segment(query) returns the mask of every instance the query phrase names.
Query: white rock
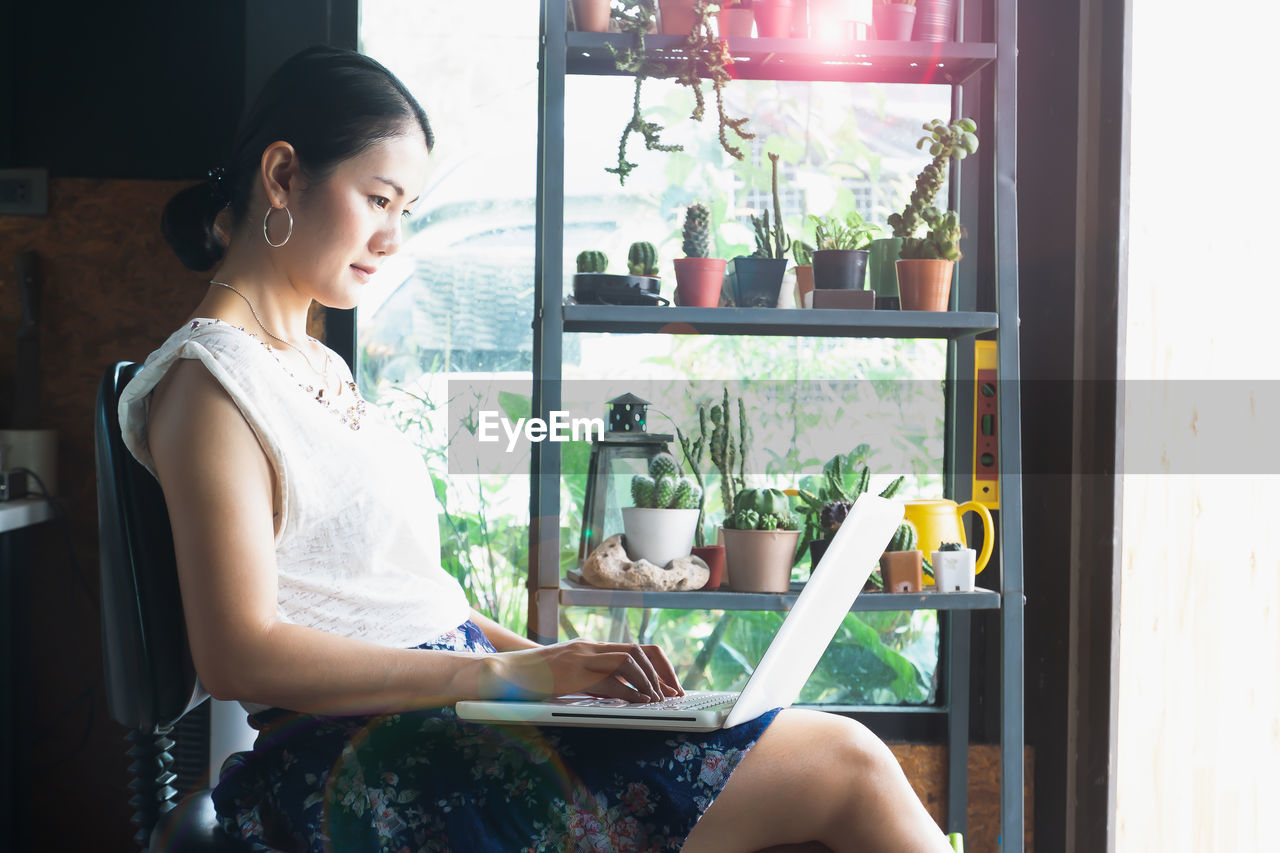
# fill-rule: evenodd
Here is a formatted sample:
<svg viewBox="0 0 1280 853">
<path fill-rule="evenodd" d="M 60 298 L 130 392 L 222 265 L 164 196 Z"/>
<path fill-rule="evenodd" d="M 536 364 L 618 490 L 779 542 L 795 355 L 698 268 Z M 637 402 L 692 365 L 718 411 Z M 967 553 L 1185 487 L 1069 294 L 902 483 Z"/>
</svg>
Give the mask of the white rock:
<svg viewBox="0 0 1280 853">
<path fill-rule="evenodd" d="M 594 586 L 612 589 L 659 590 L 696 590 L 705 585 L 710 575 L 708 565 L 700 558 L 692 555 L 675 559 L 662 568 L 642 559 L 634 562 L 628 558 L 621 533 L 608 538 L 589 554 L 582 568 L 584 581 Z"/>
</svg>

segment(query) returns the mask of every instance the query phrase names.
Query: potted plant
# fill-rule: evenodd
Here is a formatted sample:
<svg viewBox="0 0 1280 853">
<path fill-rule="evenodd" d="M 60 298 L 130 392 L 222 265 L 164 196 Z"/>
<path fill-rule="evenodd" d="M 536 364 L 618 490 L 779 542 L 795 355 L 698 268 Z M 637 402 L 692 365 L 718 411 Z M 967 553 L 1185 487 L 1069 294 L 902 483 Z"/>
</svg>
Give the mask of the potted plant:
<svg viewBox="0 0 1280 853">
<path fill-rule="evenodd" d="M 878 40 L 903 41 L 911 41 L 916 17 L 916 0 L 874 0 L 875 4 L 872 11 L 875 36 Z"/>
<path fill-rule="evenodd" d="M 573 278 L 573 294 L 575 301 L 581 304 L 638 304 L 643 305 L 666 304 L 666 300 L 659 296 L 659 278 L 645 275 L 624 275 L 607 273 L 608 258 L 602 251 L 586 250 L 579 253 L 576 260 L 577 272 Z"/>
<path fill-rule="evenodd" d="M 608 257 L 603 251 L 595 250 L 582 250 L 576 257 L 576 273 L 573 279 L 574 299 L 581 303 L 594 302 L 599 288 L 599 282 L 607 275 Z"/>
<path fill-rule="evenodd" d="M 792 247 L 797 283 L 797 305 L 803 307 L 812 307 L 808 294 L 812 293 L 814 286 L 812 259 L 813 247 L 801 240 L 795 240 Z"/>
<path fill-rule="evenodd" d="M 762 38 L 782 38 L 791 36 L 793 9 L 793 0 L 755 0 L 753 5 L 756 27 L 758 36 Z"/>
<path fill-rule="evenodd" d="M 575 27 L 577 31 L 606 33 L 609 27 L 611 12 L 611 0 L 573 0 L 572 6 Z"/>
<path fill-rule="evenodd" d="M 933 203 L 945 183 L 947 164 L 951 158 L 961 159 L 977 150 L 976 124 L 970 119 L 962 118 L 949 125 L 936 119 L 924 125 L 927 135 L 918 140 L 917 147 L 922 148 L 928 144 L 932 159 L 917 177 L 916 185 L 904 210 L 888 217 L 894 236 L 903 239 L 896 270 L 901 307 L 908 310 L 947 311 L 954 262 L 962 257 L 959 247 L 961 232 L 958 214 L 951 210 L 942 213 Z"/>
<path fill-rule="evenodd" d="M 721 38 L 749 38 L 753 35 L 754 13 L 751 0 L 726 0 L 720 4 L 721 8 L 718 17 L 718 32 Z"/>
<path fill-rule="evenodd" d="M 868 446 L 862 443 L 847 455 L 837 454 L 825 464 L 821 475 L 803 478 L 797 493 L 797 511 L 801 518 L 803 536 L 796 554 L 797 563 L 807 547 L 813 567 L 818 564 L 832 536 L 846 516 L 854 501 L 869 489 L 871 471 L 865 463 L 854 464 L 866 454 Z M 890 498 L 896 494 L 906 479 L 900 475 L 879 493 L 881 497 Z"/>
<path fill-rule="evenodd" d="M 708 257 L 710 249 L 710 211 L 704 204 L 696 203 L 687 207 L 682 232 L 683 241 L 682 247 L 686 257 L 674 260 L 677 289 L 676 295 L 679 306 L 715 307 L 719 305 L 726 264 L 726 260 Z"/>
<path fill-rule="evenodd" d="M 917 0 L 915 17 L 912 35 L 912 40 L 927 42 L 942 42 L 954 40 L 955 34 L 954 18 L 955 8 L 954 0 Z"/>
<path fill-rule="evenodd" d="M 628 257 L 628 269 L 630 274 L 634 276 L 641 276 L 654 278 L 658 277 L 658 261 L 656 247 L 650 242 L 634 242 L 629 246 Z"/>
<path fill-rule="evenodd" d="M 634 506 L 622 510 L 627 554 L 633 560 L 645 559 L 658 566 L 666 566 L 671 560 L 690 555 L 697 524 L 702 489 L 691 479 L 680 475 L 679 465 L 670 453 L 659 453 L 649 459 L 647 475 L 638 474 L 633 477 L 631 487 Z"/>
<path fill-rule="evenodd" d="M 725 550 L 722 544 L 707 545 L 704 532 L 705 506 L 707 489 L 702 467 L 704 456 L 710 436 L 708 429 L 710 417 L 707 407 L 700 404 L 698 408 L 698 432 L 696 436 L 686 434 L 676 425 L 677 438 L 686 462 L 699 488 L 698 515 L 692 554 L 701 558 L 707 565 L 710 571 L 708 581 L 701 589 L 717 589 L 723 581 L 725 561 Z"/>
<path fill-rule="evenodd" d="M 695 8 L 695 0 L 659 0 L 660 18 L 660 26 L 662 34 L 683 35 L 688 34 L 692 29 L 696 21 Z"/>
<path fill-rule="evenodd" d="M 975 587 L 976 551 L 957 542 L 943 542 L 931 555 L 935 582 L 937 590 L 946 592 L 961 591 L 973 591 Z"/>
<path fill-rule="evenodd" d="M 786 254 L 791 249 L 791 241 L 787 236 L 781 220 L 781 206 L 778 185 L 778 154 L 770 152 L 768 156 L 771 162 L 772 175 L 771 180 L 774 217 L 774 225 L 770 224 L 769 210 L 765 211 L 762 217 L 751 215 L 756 241 L 756 250 L 751 257 L 741 256 L 734 258 L 734 301 L 738 307 L 777 307 L 782 280 L 787 265 Z"/>
<path fill-rule="evenodd" d="M 923 590 L 923 553 L 916 548 L 918 538 L 914 526 L 909 522 L 904 521 L 899 527 L 879 560 L 884 592 L 903 593 L 917 593 Z"/>
<path fill-rule="evenodd" d="M 724 520 L 723 531 L 731 589 L 738 591 L 783 593 L 789 591 L 794 552 L 800 535 L 798 519 L 791 513 L 789 497 L 779 489 L 742 489 L 735 497 L 735 510 Z"/>
<path fill-rule="evenodd" d="M 874 293 L 863 291 L 869 253 L 865 250 L 880 227 L 868 223 L 855 211 L 843 220 L 834 217 L 822 218 L 810 215 L 810 219 L 815 223 L 815 245 L 813 256 L 815 294 L 813 298 L 814 307 L 874 307 Z"/>
</svg>

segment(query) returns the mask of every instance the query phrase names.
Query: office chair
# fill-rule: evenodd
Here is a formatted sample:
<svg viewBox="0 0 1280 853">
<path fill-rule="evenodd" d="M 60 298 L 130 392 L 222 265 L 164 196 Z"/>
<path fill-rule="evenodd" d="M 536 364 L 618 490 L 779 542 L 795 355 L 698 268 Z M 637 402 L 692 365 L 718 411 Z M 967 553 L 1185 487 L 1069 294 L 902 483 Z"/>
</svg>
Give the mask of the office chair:
<svg viewBox="0 0 1280 853">
<path fill-rule="evenodd" d="M 169 519 L 160 485 L 123 444 L 116 410 L 121 392 L 141 366 L 122 361 L 108 368 L 101 384 L 95 409 L 95 456 L 99 518 L 102 645 L 109 714 L 114 720 L 130 728 L 128 753 L 132 759 L 134 822 L 140 828 L 134 838 L 152 853 L 228 853 L 245 850 L 243 845 L 223 832 L 216 819 L 209 789 L 195 792 L 176 805 L 169 734 L 179 719 L 209 697 L 197 682 L 186 633 Z"/>
</svg>

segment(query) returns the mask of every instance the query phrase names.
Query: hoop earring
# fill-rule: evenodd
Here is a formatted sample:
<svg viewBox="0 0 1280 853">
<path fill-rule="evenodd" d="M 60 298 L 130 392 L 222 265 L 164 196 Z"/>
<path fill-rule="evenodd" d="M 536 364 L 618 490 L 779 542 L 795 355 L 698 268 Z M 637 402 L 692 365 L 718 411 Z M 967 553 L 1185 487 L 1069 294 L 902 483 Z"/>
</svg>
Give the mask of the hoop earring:
<svg viewBox="0 0 1280 853">
<path fill-rule="evenodd" d="M 290 238 L 292 233 L 294 223 L 293 216 L 286 205 L 283 209 L 288 217 L 288 231 L 282 241 L 278 243 L 273 243 L 268 234 L 268 224 L 270 215 L 277 209 L 269 206 L 268 210 L 263 221 L 263 228 L 264 238 L 268 245 L 274 248 L 279 248 L 286 244 Z"/>
</svg>

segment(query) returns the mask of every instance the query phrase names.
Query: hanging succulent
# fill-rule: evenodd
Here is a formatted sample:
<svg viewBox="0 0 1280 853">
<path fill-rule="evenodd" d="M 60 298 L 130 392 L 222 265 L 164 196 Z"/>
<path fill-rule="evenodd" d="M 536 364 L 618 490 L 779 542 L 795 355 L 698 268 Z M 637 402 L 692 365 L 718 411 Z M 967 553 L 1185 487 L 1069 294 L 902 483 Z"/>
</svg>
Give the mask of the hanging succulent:
<svg viewBox="0 0 1280 853">
<path fill-rule="evenodd" d="M 669 152 L 682 151 L 684 146 L 663 143 L 660 138 L 665 127 L 642 117 L 641 94 L 644 79 L 674 79 L 693 90 L 696 104 L 689 118 L 701 122 L 705 113 L 705 98 L 702 88 L 703 76 L 711 81 L 716 100 L 719 138 L 723 149 L 735 159 L 742 160 L 745 156 L 742 150 L 730 142 L 728 132 L 733 131 L 740 140 L 753 139 L 754 135 L 745 129 L 747 117 L 732 118 L 725 112 L 724 87 L 731 78 L 732 59 L 725 41 L 713 36 L 710 21 L 713 10 L 719 6 L 710 0 L 694 0 L 694 25 L 684 44 L 681 58 L 674 63 L 653 57 L 646 47 L 645 37 L 656 17 L 655 0 L 623 0 L 621 11 L 616 13 L 622 32 L 632 34 L 635 44 L 620 51 L 609 45 L 617 69 L 635 76 L 632 114 L 623 130 L 618 150 L 618 164 L 605 170 L 618 176 L 622 185 L 637 164 L 627 159 L 627 145 L 631 133 L 639 133 L 644 140 L 646 149 Z"/>
</svg>

